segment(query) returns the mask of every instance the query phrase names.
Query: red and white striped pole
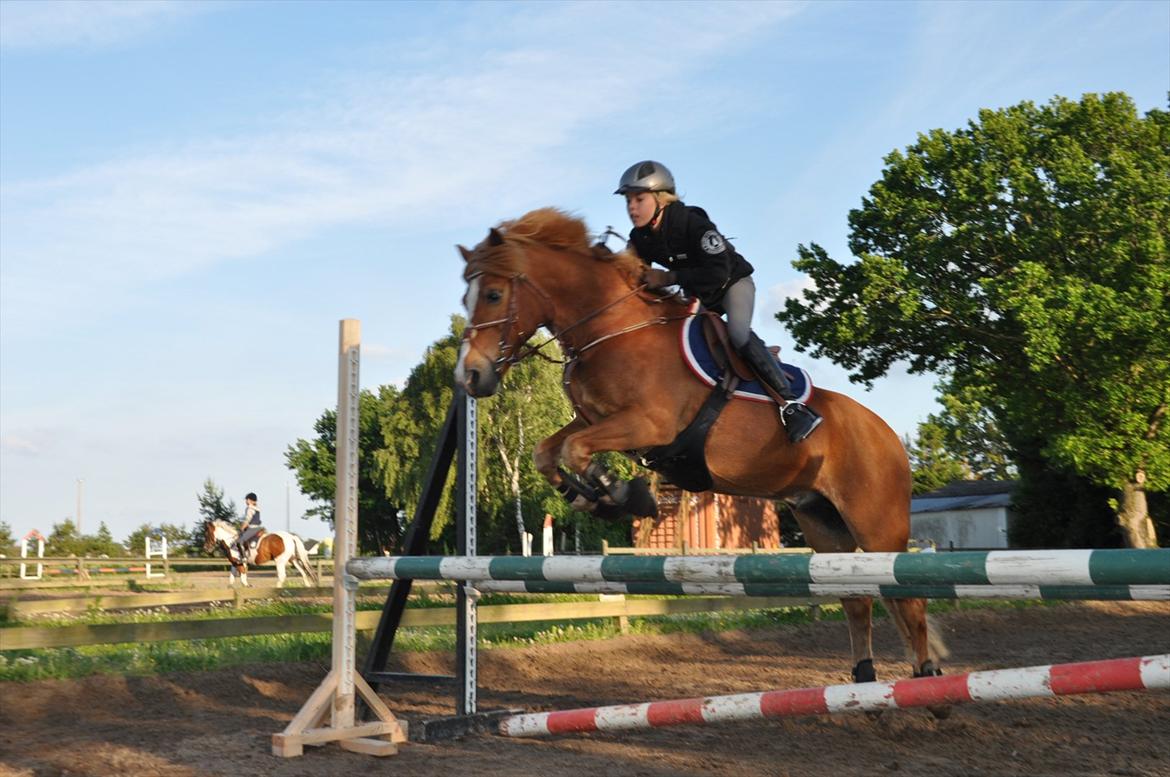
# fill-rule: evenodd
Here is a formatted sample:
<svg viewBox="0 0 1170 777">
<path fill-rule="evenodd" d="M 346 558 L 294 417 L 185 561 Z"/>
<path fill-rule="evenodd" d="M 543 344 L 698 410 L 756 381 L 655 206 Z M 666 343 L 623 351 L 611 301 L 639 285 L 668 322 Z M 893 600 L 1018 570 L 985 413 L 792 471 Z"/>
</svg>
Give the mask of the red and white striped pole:
<svg viewBox="0 0 1170 777">
<path fill-rule="evenodd" d="M 706 724 L 724 721 L 903 708 L 1104 692 L 1161 689 L 1170 688 L 1170 654 L 978 672 L 961 675 L 918 678 L 885 683 L 877 682 L 697 698 L 516 715 L 500 721 L 500 734 L 512 737 L 531 737 L 574 732 L 606 731 L 651 728 L 688 724 Z"/>
</svg>

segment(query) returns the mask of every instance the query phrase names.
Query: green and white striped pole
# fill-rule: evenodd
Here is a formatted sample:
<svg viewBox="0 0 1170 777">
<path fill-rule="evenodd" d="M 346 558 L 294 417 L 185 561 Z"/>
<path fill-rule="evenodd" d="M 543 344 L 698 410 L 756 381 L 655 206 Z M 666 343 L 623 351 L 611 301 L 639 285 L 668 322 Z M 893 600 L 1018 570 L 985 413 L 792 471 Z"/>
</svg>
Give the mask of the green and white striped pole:
<svg viewBox="0 0 1170 777">
<path fill-rule="evenodd" d="M 347 573 L 359 579 L 417 579 L 496 580 L 560 582 L 808 584 L 927 586 L 1095 586 L 1106 585 L 1151 586 L 1170 585 L 1170 549 L 1123 549 L 1115 550 L 1019 550 L 940 553 L 764 554 L 740 556 L 707 556 L 453 557 L 425 556 L 354 558 L 346 566 Z"/>
</svg>

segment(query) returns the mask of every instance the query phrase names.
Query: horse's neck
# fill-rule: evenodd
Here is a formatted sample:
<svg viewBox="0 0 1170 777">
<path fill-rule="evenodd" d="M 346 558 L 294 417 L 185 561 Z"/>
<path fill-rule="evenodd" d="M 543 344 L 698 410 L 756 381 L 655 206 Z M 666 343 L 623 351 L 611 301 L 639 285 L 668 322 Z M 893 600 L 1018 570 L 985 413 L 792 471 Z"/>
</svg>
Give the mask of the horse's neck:
<svg viewBox="0 0 1170 777">
<path fill-rule="evenodd" d="M 648 303 L 617 277 L 600 274 L 583 278 L 572 284 L 548 283 L 548 287 L 569 291 L 556 300 L 553 326 L 558 338 L 562 347 L 570 351 L 578 351 L 601 338 L 614 334 L 629 326 L 673 313 L 661 305 Z"/>
</svg>

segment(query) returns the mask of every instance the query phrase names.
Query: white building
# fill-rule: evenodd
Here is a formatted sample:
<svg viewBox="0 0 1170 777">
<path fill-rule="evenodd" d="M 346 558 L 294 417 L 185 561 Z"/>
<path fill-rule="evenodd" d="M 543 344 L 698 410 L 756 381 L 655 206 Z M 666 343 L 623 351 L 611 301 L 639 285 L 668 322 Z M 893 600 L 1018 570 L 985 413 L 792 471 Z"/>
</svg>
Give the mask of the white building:
<svg viewBox="0 0 1170 777">
<path fill-rule="evenodd" d="M 1009 547 L 1008 529 L 1012 516 L 1012 495 L 1016 485 L 1016 481 L 956 481 L 943 488 L 914 497 L 911 504 L 911 539 L 920 543 L 933 543 L 939 550 L 954 549 L 992 549 Z"/>
</svg>

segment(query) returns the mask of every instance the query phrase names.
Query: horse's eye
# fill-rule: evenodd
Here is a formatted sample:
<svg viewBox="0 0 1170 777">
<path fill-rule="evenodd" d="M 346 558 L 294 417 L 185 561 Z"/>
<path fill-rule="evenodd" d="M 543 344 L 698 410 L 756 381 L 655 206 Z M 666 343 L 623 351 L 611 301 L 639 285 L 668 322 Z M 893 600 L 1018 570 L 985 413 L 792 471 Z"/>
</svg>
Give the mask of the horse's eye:
<svg viewBox="0 0 1170 777">
<path fill-rule="evenodd" d="M 496 289 L 492 289 L 485 292 L 485 297 L 489 303 L 497 303 L 501 301 L 502 297 L 502 292 Z"/>
</svg>

